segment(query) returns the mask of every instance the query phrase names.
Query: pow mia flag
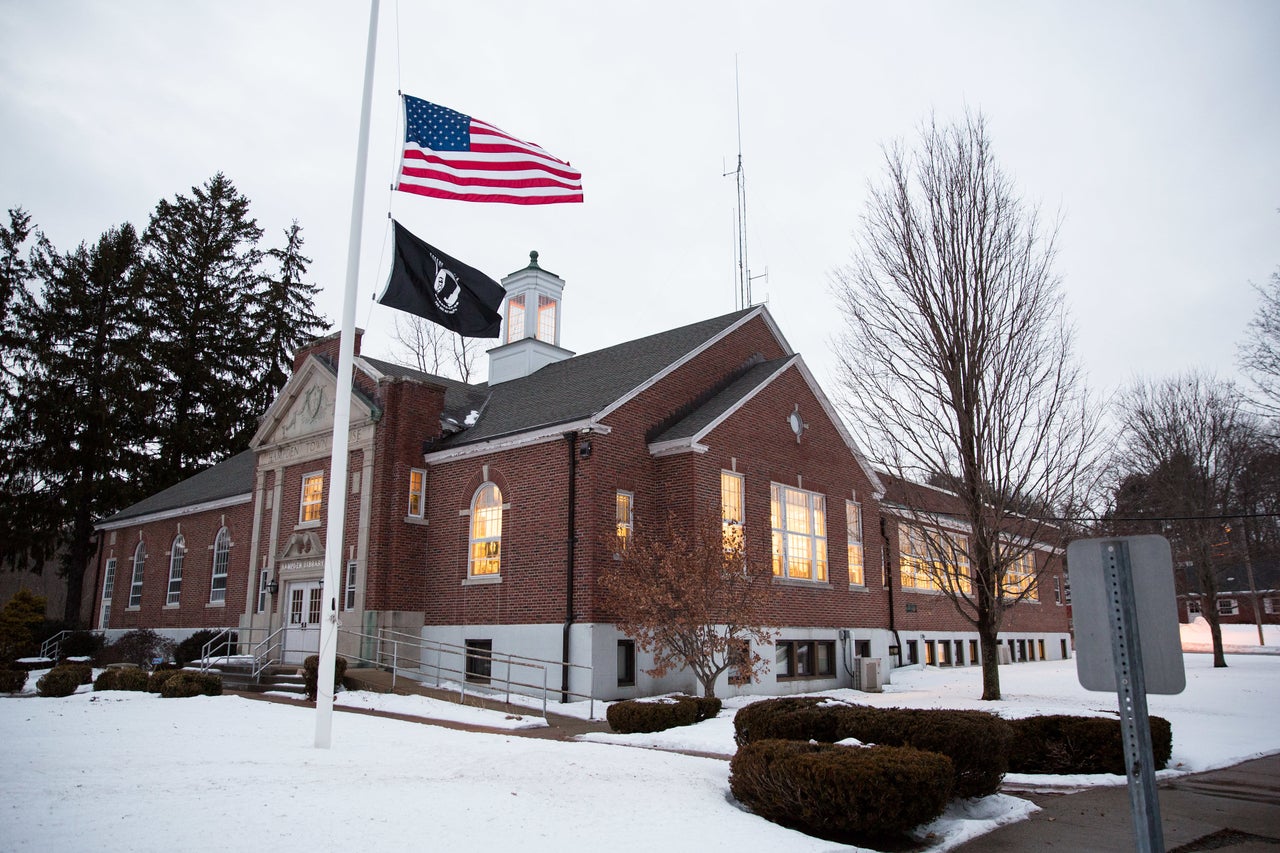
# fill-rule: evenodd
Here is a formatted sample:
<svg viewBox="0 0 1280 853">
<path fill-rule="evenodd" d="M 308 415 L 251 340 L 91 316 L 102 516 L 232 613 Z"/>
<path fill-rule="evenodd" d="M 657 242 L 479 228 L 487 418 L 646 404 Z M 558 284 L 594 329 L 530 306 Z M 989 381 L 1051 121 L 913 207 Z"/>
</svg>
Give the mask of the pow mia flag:
<svg viewBox="0 0 1280 853">
<path fill-rule="evenodd" d="M 501 316 L 498 311 L 506 292 L 498 283 L 481 272 L 447 255 L 414 235 L 393 219 L 394 233 L 393 263 L 387 285 L 377 301 L 381 304 L 422 317 L 466 337 L 495 338 L 500 336 Z"/>
</svg>

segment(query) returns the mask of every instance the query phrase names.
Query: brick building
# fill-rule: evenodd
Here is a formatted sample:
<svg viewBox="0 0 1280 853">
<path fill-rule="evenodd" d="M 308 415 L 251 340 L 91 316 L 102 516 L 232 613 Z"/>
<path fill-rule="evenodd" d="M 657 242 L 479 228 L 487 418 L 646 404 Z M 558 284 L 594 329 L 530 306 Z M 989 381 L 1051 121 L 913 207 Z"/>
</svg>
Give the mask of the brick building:
<svg viewBox="0 0 1280 853">
<path fill-rule="evenodd" d="M 559 346 L 564 281 L 539 267 L 534 253 L 528 266 L 504 279 L 503 338 L 489 353 L 489 382 L 471 386 L 360 355 L 357 338 L 346 507 L 338 651 L 350 657 L 385 661 L 393 638 L 427 670 L 452 657 L 476 679 L 501 679 L 504 655 L 573 663 L 566 686 L 574 693 L 616 698 L 694 688 L 694 677 L 681 671 L 658 681 L 643 674 L 648 664 L 608 620 L 595 588 L 596 573 L 613 557 L 613 534 L 718 501 L 760 549 L 772 549 L 779 596 L 777 643 L 761 652 L 774 663 L 762 684 L 724 689 L 784 693 L 851 685 L 857 658 L 879 659 L 885 669 L 914 661 L 956 665 L 976 663 L 975 636 L 935 590 L 904 588 L 896 527 L 880 476 L 869 466 L 801 357 L 793 351 L 765 307 L 753 307 L 578 356 Z M 321 594 L 334 396 L 338 340 L 329 336 L 298 352 L 292 377 L 267 412 L 247 451 L 103 521 L 95 577 L 95 624 L 112 630 L 143 626 L 178 632 L 204 627 L 238 627 L 242 637 L 280 636 L 294 660 L 316 646 Z M 1069 648 L 1065 608 L 1043 596 L 1010 615 L 1013 659 L 1062 658 Z M 1046 546 L 1036 553 L 1061 584 L 1060 552 Z M 557 665 L 539 677 L 558 687 L 563 676 Z"/>
</svg>

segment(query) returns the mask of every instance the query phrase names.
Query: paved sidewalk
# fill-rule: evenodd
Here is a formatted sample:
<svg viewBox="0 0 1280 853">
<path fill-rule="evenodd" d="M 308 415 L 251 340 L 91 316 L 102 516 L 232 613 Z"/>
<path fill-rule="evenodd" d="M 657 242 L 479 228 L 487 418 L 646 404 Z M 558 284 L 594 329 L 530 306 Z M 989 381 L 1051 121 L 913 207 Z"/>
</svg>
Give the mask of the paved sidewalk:
<svg viewBox="0 0 1280 853">
<path fill-rule="evenodd" d="M 1171 853 L 1196 853 L 1216 849 L 1232 853 L 1280 853 L 1280 755 L 1272 755 L 1220 770 L 1176 778 L 1159 784 L 1159 799 L 1165 849 Z M 1014 794 L 1035 802 L 1043 809 L 1022 822 L 1003 827 L 954 849 L 959 853 L 998 853 L 1008 851 L 1060 850 L 1075 853 L 1104 853 L 1136 850 L 1127 787 L 1092 788 L 1073 794 Z"/>
</svg>

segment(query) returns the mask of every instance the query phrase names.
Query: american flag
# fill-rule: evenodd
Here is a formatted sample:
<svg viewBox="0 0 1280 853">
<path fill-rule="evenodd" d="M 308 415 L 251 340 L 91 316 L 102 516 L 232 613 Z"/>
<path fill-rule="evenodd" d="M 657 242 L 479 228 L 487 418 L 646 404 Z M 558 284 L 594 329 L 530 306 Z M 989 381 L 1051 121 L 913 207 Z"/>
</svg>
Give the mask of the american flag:
<svg viewBox="0 0 1280 853">
<path fill-rule="evenodd" d="M 406 136 L 397 190 L 427 196 L 465 201 L 519 204 L 541 204 L 583 201 L 581 173 L 533 143 L 522 141 L 485 122 L 419 98 L 403 95 L 406 124 Z"/>
</svg>

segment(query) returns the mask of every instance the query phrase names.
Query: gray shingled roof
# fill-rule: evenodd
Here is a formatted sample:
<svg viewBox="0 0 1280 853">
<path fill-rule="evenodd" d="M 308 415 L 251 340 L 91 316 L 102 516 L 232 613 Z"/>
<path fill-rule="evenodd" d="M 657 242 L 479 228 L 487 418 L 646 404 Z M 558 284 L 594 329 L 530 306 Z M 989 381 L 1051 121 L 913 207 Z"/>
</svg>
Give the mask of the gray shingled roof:
<svg viewBox="0 0 1280 853">
<path fill-rule="evenodd" d="M 360 357 L 376 370 L 388 376 L 406 378 L 437 384 L 445 388 L 444 418 L 456 424 L 456 428 L 461 428 L 470 412 L 480 410 L 489 394 L 487 384 L 469 384 L 458 380 L 431 374 L 401 365 L 365 356 Z"/>
<path fill-rule="evenodd" d="M 126 508 L 100 522 L 99 526 L 189 506 L 201 504 L 252 493 L 257 456 L 253 450 L 246 450 L 164 490 Z"/>
<path fill-rule="evenodd" d="M 794 358 L 792 355 L 757 364 L 717 393 L 706 402 L 652 439 L 654 443 L 692 438 L 752 393 L 774 373 Z"/>
<path fill-rule="evenodd" d="M 596 414 L 756 309 L 750 308 L 567 359 L 541 368 L 528 376 L 491 387 L 490 397 L 474 426 L 443 441 L 439 447 L 455 447 L 538 428 L 576 421 Z"/>
</svg>

